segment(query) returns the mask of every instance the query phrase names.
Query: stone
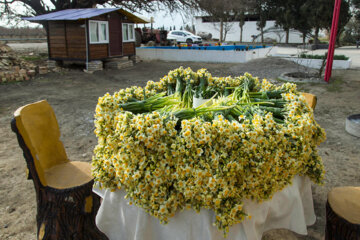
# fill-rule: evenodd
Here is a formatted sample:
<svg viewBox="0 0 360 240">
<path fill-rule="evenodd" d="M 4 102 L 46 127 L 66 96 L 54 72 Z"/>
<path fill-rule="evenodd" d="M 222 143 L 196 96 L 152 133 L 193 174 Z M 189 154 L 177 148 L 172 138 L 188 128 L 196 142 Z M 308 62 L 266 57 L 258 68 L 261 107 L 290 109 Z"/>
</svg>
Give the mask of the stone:
<svg viewBox="0 0 360 240">
<path fill-rule="evenodd" d="M 142 61 L 139 56 L 135 55 L 131 55 L 133 56 L 129 56 L 129 60 L 133 61 L 134 65 L 136 63 L 142 62 Z"/>
<path fill-rule="evenodd" d="M 2 59 L 1 63 L 3 64 L 1 65 L 8 66 L 9 64 L 9 63 L 6 59 Z"/>
<path fill-rule="evenodd" d="M 106 62 L 116 62 L 123 61 L 127 61 L 130 59 L 127 57 L 118 57 L 116 58 L 111 58 L 106 60 Z"/>
<path fill-rule="evenodd" d="M 88 62 L 87 65 L 87 71 L 96 71 L 103 70 L 103 62 L 101 61 L 90 61 L 92 62 Z"/>
<path fill-rule="evenodd" d="M 6 45 L 0 45 L 0 53 L 7 53 L 12 51 L 11 47 L 9 47 L 9 46 L 5 44 Z"/>
<path fill-rule="evenodd" d="M 34 70 L 28 70 L 27 73 L 27 75 L 31 76 L 29 77 L 34 77 L 36 75 L 36 71 Z"/>
<path fill-rule="evenodd" d="M 47 63 L 47 67 L 50 69 L 55 68 L 59 66 L 60 66 L 60 62 L 59 61 L 51 60 L 47 60 L 46 63 Z"/>
<path fill-rule="evenodd" d="M 48 73 L 48 68 L 44 66 L 40 66 L 42 67 L 39 67 L 39 73 L 40 75 Z"/>
<path fill-rule="evenodd" d="M 48 73 L 50 68 L 49 69 L 46 64 L 44 67 L 45 62 L 43 63 L 37 63 L 36 65 L 23 59 L 23 55 L 13 51 L 4 51 L 4 44 L 0 44 L 1 49 L 0 52 L 0 82 L 2 83 L 16 81 L 27 81 L 36 76 L 37 73 L 44 74 Z M 52 61 L 48 64 L 56 67 L 55 71 L 61 71 L 61 68 L 58 67 L 56 61 Z M 30 53 L 29 56 L 37 54 L 35 53 Z M 9 50 L 7 47 L 5 50 Z"/>
<path fill-rule="evenodd" d="M 51 69 L 51 71 L 56 72 L 60 72 L 63 70 L 59 67 L 55 67 Z"/>
<path fill-rule="evenodd" d="M 31 63 L 32 64 L 28 64 L 29 69 L 35 69 L 36 67 L 36 65 Z"/>
<path fill-rule="evenodd" d="M 15 211 L 16 209 L 13 207 L 8 206 L 7 205 L 6 210 L 7 213 L 11 213 Z"/>
<path fill-rule="evenodd" d="M 27 74 L 27 73 L 26 69 L 20 69 L 19 72 L 19 74 L 23 76 Z"/>
<path fill-rule="evenodd" d="M 133 66 L 133 61 L 128 60 L 126 61 L 116 61 L 106 62 L 105 64 L 105 68 L 108 69 L 121 69 Z"/>
</svg>

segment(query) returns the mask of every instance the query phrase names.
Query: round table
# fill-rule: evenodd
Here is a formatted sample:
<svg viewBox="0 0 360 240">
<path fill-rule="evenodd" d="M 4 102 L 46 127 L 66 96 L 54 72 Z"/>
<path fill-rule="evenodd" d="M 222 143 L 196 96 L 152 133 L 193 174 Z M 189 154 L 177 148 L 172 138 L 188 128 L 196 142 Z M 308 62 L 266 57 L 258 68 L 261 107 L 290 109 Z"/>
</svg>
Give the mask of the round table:
<svg viewBox="0 0 360 240">
<path fill-rule="evenodd" d="M 211 240 L 224 239 L 223 232 L 218 230 L 213 224 L 215 220 L 215 216 L 214 211 L 203 209 L 198 214 L 193 210 L 183 210 L 170 219 L 167 225 L 160 224 L 159 220 L 145 212 L 144 210 L 134 205 L 128 205 L 129 199 L 123 199 L 126 194 L 124 190 L 119 190 L 112 192 L 106 189 L 101 190 L 94 185 L 93 191 L 103 198 L 101 206 L 97 214 L 96 221 L 98 228 L 108 236 L 112 240 Z M 244 199 L 244 211 L 253 217 L 246 219 L 242 223 L 231 226 L 227 239 L 235 240 L 261 240 L 262 234 L 266 231 L 272 229 L 288 229 L 297 233 L 307 235 L 307 226 L 315 223 L 316 217 L 314 213 L 313 201 L 311 189 L 311 182 L 308 177 L 295 176 L 292 184 L 275 194 L 272 199 L 261 203 Z"/>
</svg>

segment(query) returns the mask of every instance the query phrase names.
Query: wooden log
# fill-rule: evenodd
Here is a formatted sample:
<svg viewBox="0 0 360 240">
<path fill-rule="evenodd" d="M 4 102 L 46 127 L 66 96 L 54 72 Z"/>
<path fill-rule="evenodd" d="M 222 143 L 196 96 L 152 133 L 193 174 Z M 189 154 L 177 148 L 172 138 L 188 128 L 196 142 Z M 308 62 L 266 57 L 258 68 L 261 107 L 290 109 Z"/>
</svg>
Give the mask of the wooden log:
<svg viewBox="0 0 360 240">
<path fill-rule="evenodd" d="M 328 201 L 326 204 L 326 223 L 325 236 L 325 240 L 360 240 L 360 225 L 358 224 L 354 224 L 349 222 L 334 212 L 329 203 Z M 355 208 L 354 211 L 356 211 Z"/>
</svg>

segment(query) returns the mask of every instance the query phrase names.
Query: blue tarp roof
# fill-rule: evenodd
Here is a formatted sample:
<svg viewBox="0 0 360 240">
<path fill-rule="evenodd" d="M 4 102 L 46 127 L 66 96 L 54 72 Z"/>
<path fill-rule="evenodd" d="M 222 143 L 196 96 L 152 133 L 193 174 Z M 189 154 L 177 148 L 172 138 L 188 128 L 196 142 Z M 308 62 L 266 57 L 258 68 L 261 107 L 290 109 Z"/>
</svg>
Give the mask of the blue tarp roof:
<svg viewBox="0 0 360 240">
<path fill-rule="evenodd" d="M 82 9 L 68 9 L 41 15 L 33 17 L 23 17 L 22 19 L 30 21 L 38 22 L 39 21 L 46 21 L 69 20 L 74 20 L 87 19 L 104 14 L 115 11 L 118 11 L 125 15 L 131 20 L 132 20 L 136 23 L 146 23 L 150 22 L 146 19 L 139 17 L 138 17 L 131 13 L 119 8 L 103 8 L 99 9 L 95 8 L 86 8 Z"/>
<path fill-rule="evenodd" d="M 118 8 L 105 8 L 101 9 L 93 8 L 86 8 L 84 9 L 70 9 L 58 11 L 33 17 L 26 17 L 22 18 L 25 20 L 32 21 L 46 21 L 65 20 L 73 20 L 86 19 L 90 18 L 114 11 L 119 10 Z"/>
</svg>

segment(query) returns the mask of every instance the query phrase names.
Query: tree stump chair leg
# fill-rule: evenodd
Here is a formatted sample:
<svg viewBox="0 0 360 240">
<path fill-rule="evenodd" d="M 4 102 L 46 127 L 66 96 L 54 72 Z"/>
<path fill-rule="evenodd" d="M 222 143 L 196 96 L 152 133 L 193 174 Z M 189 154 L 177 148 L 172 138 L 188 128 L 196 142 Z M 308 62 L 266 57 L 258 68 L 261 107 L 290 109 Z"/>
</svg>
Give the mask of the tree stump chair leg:
<svg viewBox="0 0 360 240">
<path fill-rule="evenodd" d="M 109 239 L 97 227 L 95 223 L 95 218 L 100 205 L 100 200 L 98 196 L 92 192 L 93 181 L 82 186 L 70 190 L 66 192 L 58 192 L 57 189 L 46 190 L 40 189 L 37 213 L 38 239 L 44 239 Z"/>
<path fill-rule="evenodd" d="M 326 204 L 326 223 L 325 236 L 325 240 L 360 240 L 360 225 L 358 224 L 353 224 L 349 222 L 343 218 L 337 215 L 332 209 L 328 201 Z"/>
</svg>

